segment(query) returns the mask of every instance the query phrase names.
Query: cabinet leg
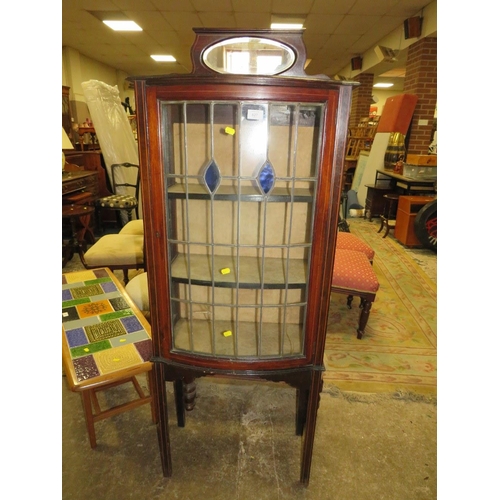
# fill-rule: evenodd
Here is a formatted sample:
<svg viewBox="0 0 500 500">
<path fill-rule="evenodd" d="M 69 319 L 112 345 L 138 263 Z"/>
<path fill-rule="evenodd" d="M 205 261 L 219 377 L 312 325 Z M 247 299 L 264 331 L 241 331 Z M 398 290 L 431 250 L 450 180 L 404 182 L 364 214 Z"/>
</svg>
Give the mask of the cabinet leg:
<svg viewBox="0 0 500 500">
<path fill-rule="evenodd" d="M 303 435 L 304 426 L 306 419 L 307 410 L 308 390 L 298 389 L 296 391 L 296 435 Z"/>
<path fill-rule="evenodd" d="M 300 482 L 307 486 L 309 482 L 311 465 L 316 423 L 317 419 L 317 412 L 319 407 L 320 397 L 320 393 L 322 389 L 322 372 L 318 370 L 314 370 L 312 376 L 311 384 L 308 396 L 306 421 L 305 426 L 305 431 L 303 439 L 301 465 Z"/>
<path fill-rule="evenodd" d="M 165 380 L 164 368 L 162 364 L 156 363 L 153 368 L 155 389 L 154 387 L 154 392 L 156 399 L 156 409 L 158 412 L 158 420 L 157 429 L 160 452 L 163 475 L 166 477 L 170 477 L 172 473 L 171 451 L 168 424 L 167 399 Z"/>
<path fill-rule="evenodd" d="M 173 386 L 174 384 L 174 391 L 177 420 L 178 427 L 185 427 L 185 408 L 184 403 L 183 382 L 182 378 L 174 381 Z"/>
</svg>

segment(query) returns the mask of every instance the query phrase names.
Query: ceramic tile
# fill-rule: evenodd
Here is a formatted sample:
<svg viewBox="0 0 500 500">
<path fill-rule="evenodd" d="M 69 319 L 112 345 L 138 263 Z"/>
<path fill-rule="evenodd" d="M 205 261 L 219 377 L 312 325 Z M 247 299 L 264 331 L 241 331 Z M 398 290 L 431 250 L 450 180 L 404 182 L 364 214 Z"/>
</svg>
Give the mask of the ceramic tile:
<svg viewBox="0 0 500 500">
<path fill-rule="evenodd" d="M 106 374 L 134 366 L 143 362 L 137 350 L 133 344 L 126 345 L 98 352 L 94 354 L 94 359 L 99 370 L 102 374 Z"/>
<path fill-rule="evenodd" d="M 70 354 L 76 379 L 80 382 L 114 372 L 140 365 L 149 360 L 152 354 L 152 343 L 148 332 L 149 326 L 144 318 L 136 316 L 129 303 L 122 294 L 121 289 L 104 269 L 98 269 L 68 273 L 63 276 L 62 295 L 62 324 Z"/>
<path fill-rule="evenodd" d="M 102 315 L 113 311 L 112 307 L 108 300 L 100 300 L 102 301 L 91 302 L 77 306 L 76 307 L 80 318 L 84 318 L 90 316 Z"/>
</svg>

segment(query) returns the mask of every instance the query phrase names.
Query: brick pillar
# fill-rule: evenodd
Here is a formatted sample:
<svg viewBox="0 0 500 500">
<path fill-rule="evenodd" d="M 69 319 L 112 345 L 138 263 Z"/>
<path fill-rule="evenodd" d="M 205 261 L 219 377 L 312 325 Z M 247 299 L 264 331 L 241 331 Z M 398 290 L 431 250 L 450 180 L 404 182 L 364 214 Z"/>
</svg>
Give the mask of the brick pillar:
<svg viewBox="0 0 500 500">
<path fill-rule="evenodd" d="M 370 73 L 365 74 L 363 73 L 353 78 L 356 81 L 360 82 L 359 86 L 353 88 L 350 117 L 349 120 L 349 129 L 357 126 L 361 118 L 368 117 L 372 100 L 372 92 L 374 75 Z"/>
<path fill-rule="evenodd" d="M 428 154 L 428 147 L 432 138 L 434 116 L 437 99 L 437 38 L 426 37 L 411 45 L 408 50 L 404 88 L 404 93 L 415 94 L 419 97 L 409 130 L 409 137 L 406 142 L 407 146 L 407 153 L 414 154 Z M 418 124 L 427 121 L 426 125 Z"/>
</svg>

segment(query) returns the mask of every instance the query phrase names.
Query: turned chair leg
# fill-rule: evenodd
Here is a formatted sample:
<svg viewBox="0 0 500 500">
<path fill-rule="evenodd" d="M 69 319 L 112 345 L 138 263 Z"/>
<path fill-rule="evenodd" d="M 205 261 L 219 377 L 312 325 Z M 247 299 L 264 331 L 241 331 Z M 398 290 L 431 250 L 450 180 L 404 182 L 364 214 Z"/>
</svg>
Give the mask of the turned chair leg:
<svg viewBox="0 0 500 500">
<path fill-rule="evenodd" d="M 357 339 L 361 339 L 364 333 L 365 328 L 369 317 L 372 304 L 372 301 L 365 299 L 364 298 L 364 303 L 360 315 L 358 328 L 357 333 Z"/>
<path fill-rule="evenodd" d="M 353 295 L 348 295 L 347 300 L 347 306 L 350 310 L 352 307 Z"/>
</svg>

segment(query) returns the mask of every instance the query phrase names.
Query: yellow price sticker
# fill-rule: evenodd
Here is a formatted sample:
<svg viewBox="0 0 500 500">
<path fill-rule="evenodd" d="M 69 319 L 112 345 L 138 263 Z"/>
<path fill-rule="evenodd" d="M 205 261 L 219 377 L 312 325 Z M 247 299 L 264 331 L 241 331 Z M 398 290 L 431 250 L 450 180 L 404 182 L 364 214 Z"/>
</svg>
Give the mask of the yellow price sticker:
<svg viewBox="0 0 500 500">
<path fill-rule="evenodd" d="M 235 134 L 235 129 L 232 129 L 234 128 L 227 126 L 229 127 L 225 127 L 225 130 L 224 128 L 226 134 L 233 135 Z"/>
<path fill-rule="evenodd" d="M 228 330 L 227 330 L 223 332 L 223 336 L 228 337 L 232 335 L 232 332 Z"/>
<path fill-rule="evenodd" d="M 220 271 L 221 274 L 225 275 L 231 273 L 230 268 L 222 268 Z"/>
</svg>

